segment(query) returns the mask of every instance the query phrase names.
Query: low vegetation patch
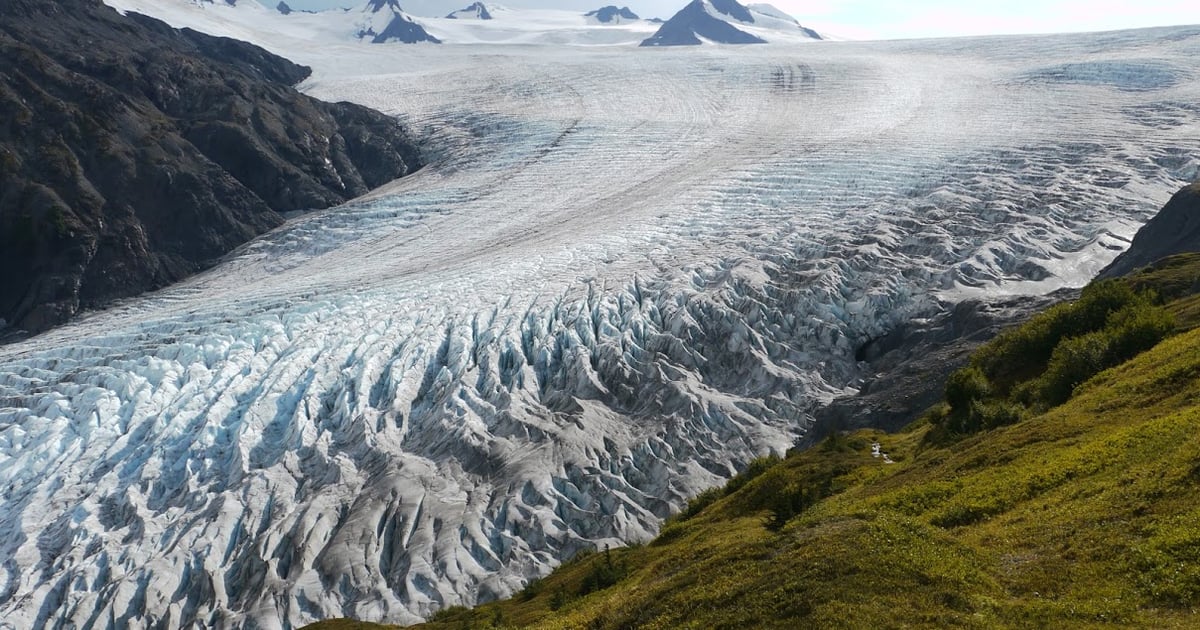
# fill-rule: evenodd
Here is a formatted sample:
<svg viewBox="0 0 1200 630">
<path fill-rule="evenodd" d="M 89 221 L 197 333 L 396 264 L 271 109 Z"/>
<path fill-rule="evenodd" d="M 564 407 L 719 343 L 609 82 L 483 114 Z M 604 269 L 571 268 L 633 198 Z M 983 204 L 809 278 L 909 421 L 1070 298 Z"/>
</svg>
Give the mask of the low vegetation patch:
<svg viewBox="0 0 1200 630">
<path fill-rule="evenodd" d="M 1067 402 L 1079 386 L 1106 369 L 1117 366 L 1149 349 L 1180 329 L 1176 313 L 1191 315 L 1186 309 L 1173 310 L 1161 296 L 1186 297 L 1200 287 L 1200 257 L 1187 255 L 1177 262 L 1169 258 L 1161 267 L 1143 270 L 1133 278 L 1099 281 L 1086 288 L 1078 301 L 1054 306 L 1019 327 L 1006 331 L 974 353 L 968 366 L 950 375 L 945 392 L 946 407 L 932 412 L 931 419 L 936 428 L 930 439 L 944 440 L 1012 424 Z"/>
</svg>

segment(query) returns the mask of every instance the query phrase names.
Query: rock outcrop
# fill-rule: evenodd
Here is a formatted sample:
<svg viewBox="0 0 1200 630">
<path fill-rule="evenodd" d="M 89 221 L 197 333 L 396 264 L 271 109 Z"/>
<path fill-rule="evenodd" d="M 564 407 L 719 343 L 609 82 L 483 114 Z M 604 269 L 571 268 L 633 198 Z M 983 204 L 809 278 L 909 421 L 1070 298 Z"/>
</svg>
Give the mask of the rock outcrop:
<svg viewBox="0 0 1200 630">
<path fill-rule="evenodd" d="M 1119 277 L 1171 255 L 1188 252 L 1200 251 L 1200 180 L 1178 191 L 1162 209 L 1137 232 L 1128 250 L 1119 256 L 1099 274 L 1101 278 Z"/>
<path fill-rule="evenodd" d="M 282 222 L 281 213 L 333 206 L 410 172 L 420 166 L 419 151 L 396 120 L 358 105 L 324 103 L 298 93 L 292 86 L 308 77 L 309 70 L 247 43 L 172 28 L 156 20 L 135 14 L 123 16 L 96 0 L 6 0 L 0 4 L 0 267 L 0 317 L 8 327 L 37 332 L 66 320 L 79 311 L 169 284 L 210 265 L 228 251 Z"/>
<path fill-rule="evenodd" d="M 448 19 L 469 19 L 492 20 L 493 18 L 485 4 L 481 2 L 476 2 L 467 7 L 450 13 L 445 17 Z"/>
<path fill-rule="evenodd" d="M 972 352 L 1006 328 L 1020 323 L 1056 303 L 1077 298 L 1079 290 L 1065 289 L 1043 296 L 1017 296 L 985 301 L 973 300 L 964 301 L 931 319 L 915 321 L 880 338 L 872 340 L 857 349 L 856 358 L 866 363 L 868 376 L 860 385 L 856 395 L 838 398 L 816 411 L 814 425 L 798 445 L 802 447 L 812 446 L 832 432 L 872 428 L 893 432 L 904 427 L 942 399 L 945 383 L 953 371 L 965 366 Z"/>
<path fill-rule="evenodd" d="M 627 7 L 618 7 L 614 5 L 609 5 L 586 13 L 585 17 L 589 18 L 600 24 L 618 24 L 640 20 L 639 16 Z"/>
</svg>

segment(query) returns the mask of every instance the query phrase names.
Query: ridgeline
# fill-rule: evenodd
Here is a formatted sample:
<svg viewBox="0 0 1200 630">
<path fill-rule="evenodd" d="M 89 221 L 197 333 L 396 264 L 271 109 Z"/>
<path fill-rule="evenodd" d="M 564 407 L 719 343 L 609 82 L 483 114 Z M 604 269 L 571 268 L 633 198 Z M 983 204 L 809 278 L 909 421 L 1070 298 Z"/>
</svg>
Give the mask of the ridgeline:
<svg viewBox="0 0 1200 630">
<path fill-rule="evenodd" d="M 165 286 L 213 265 L 223 254 L 284 222 L 283 213 L 324 208 L 345 202 L 422 166 L 416 144 L 396 119 L 351 103 L 323 103 L 294 89 L 311 71 L 250 44 L 183 29 L 134 13 L 122 15 L 98 0 L 6 0 L 0 3 L 0 268 L 0 341 L 16 332 L 34 334 L 64 322 L 82 310 L 102 308 L 116 300 Z"/>
</svg>

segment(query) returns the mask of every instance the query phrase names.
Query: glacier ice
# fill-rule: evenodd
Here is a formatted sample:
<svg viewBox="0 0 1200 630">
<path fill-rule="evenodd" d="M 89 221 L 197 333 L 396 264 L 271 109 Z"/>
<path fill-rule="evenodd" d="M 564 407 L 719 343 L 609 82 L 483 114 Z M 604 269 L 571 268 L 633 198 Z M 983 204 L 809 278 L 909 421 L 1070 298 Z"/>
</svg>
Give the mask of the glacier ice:
<svg viewBox="0 0 1200 630">
<path fill-rule="evenodd" d="M 805 430 L 811 411 L 858 380 L 855 347 L 913 317 L 930 315 L 970 292 L 1039 292 L 1084 281 L 1123 248 L 1131 234 L 1183 181 L 1196 176 L 1200 86 L 1190 61 L 1200 52 L 1200 27 L 1089 35 L 663 51 L 621 47 L 562 49 L 517 46 L 313 47 L 280 31 L 258 42 L 316 69 L 305 89 L 316 97 L 348 99 L 405 116 L 413 128 L 427 130 L 432 166 L 352 204 L 302 217 L 246 246 L 208 273 L 0 350 L 0 627 L 293 627 L 333 615 L 410 623 L 444 606 L 506 595 L 580 549 L 648 538 L 687 497 L 728 477 L 754 457 L 784 450 Z M 1174 80 L 1126 86 L 1128 64 L 1142 64 Z"/>
</svg>

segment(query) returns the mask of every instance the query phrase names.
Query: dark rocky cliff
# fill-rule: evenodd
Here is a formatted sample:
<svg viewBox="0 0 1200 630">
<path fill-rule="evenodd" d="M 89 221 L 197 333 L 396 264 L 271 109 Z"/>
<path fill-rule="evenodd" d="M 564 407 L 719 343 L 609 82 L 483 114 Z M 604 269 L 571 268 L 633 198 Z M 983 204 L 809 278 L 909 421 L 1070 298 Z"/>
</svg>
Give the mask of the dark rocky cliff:
<svg viewBox="0 0 1200 630">
<path fill-rule="evenodd" d="M 1144 225 L 1136 234 L 1129 248 L 1100 273 L 1099 278 L 1119 277 L 1171 255 L 1188 252 L 1200 251 L 1200 182 L 1196 182 L 1178 191 L 1159 213 Z"/>
<path fill-rule="evenodd" d="M 11 327 L 37 332 L 64 321 L 79 311 L 169 284 L 206 267 L 237 246 L 282 222 L 281 212 L 330 207 L 419 168 L 419 152 L 396 120 L 357 105 L 324 103 L 300 94 L 292 86 L 308 76 L 309 70 L 247 43 L 176 29 L 140 15 L 122 16 L 97 0 L 5 0 L 0 3 L 0 270 L 0 317 Z"/>
</svg>

